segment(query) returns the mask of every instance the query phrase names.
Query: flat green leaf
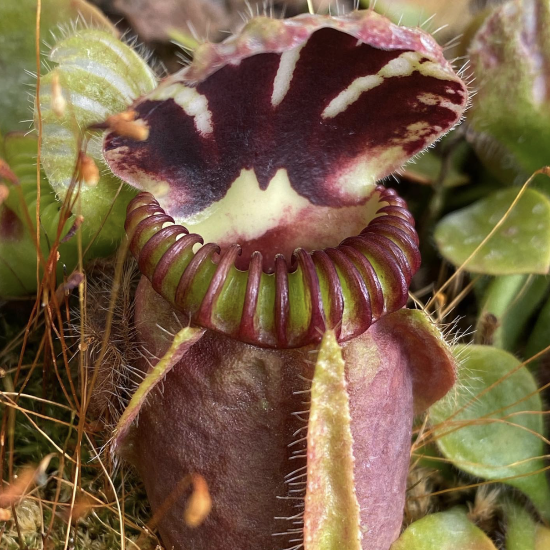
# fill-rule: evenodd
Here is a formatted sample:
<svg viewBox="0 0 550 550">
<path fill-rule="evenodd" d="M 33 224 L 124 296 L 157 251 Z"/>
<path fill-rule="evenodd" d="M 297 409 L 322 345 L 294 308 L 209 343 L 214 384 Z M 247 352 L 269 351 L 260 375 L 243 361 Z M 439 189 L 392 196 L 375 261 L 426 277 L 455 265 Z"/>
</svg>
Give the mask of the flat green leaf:
<svg viewBox="0 0 550 550">
<path fill-rule="evenodd" d="M 468 262 L 465 267 L 467 271 L 492 275 L 502 275 L 528 273 L 547 274 L 550 268 L 550 201 L 544 194 L 529 188 L 521 198 L 496 232 L 476 253 Z M 441 220 L 435 229 L 435 239 L 440 253 L 455 266 L 461 266 L 484 240 L 504 216 L 518 194 L 517 188 L 500 191 L 465 208 L 448 215 Z"/>
<path fill-rule="evenodd" d="M 534 275 L 509 275 L 494 278 L 486 291 L 483 299 L 477 327 L 478 331 L 489 313 L 496 317 L 498 325 L 492 337 L 491 345 L 510 351 L 517 349 L 519 339 L 525 331 L 527 323 L 539 306 L 547 293 L 550 283 L 549 277 Z"/>
<path fill-rule="evenodd" d="M 36 250 L 29 232 L 13 211 L 0 203 L 0 297 L 12 297 L 30 293 L 36 288 Z"/>
<path fill-rule="evenodd" d="M 470 151 L 470 147 L 466 142 L 462 142 L 457 145 L 453 145 L 453 149 L 444 166 L 444 157 L 442 153 L 449 142 L 449 136 L 455 137 L 454 134 L 450 134 L 442 139 L 437 150 L 429 150 L 409 162 L 405 167 L 405 172 L 408 178 L 425 185 L 433 185 L 436 181 L 446 188 L 455 188 L 469 183 L 469 176 L 463 173 L 462 168 Z"/>
<path fill-rule="evenodd" d="M 550 297 L 544 305 L 541 310 L 534 326 L 531 332 L 525 351 L 525 357 L 529 359 L 550 346 Z M 530 368 L 536 368 L 540 363 L 541 357 L 529 363 Z M 550 354 L 548 351 L 545 355 Z"/>
<path fill-rule="evenodd" d="M 477 477 L 506 483 L 523 491 L 532 501 L 543 517 L 550 518 L 550 490 L 543 470 L 545 466 L 544 456 L 542 405 L 535 380 L 526 367 L 521 367 L 519 361 L 510 353 L 488 346 L 455 346 L 454 353 L 462 361 L 457 389 L 430 409 L 430 419 L 435 428 L 439 450 L 457 467 Z"/>
<path fill-rule="evenodd" d="M 504 504 L 504 511 L 506 519 L 506 550 L 548 550 L 550 547 L 550 529 L 534 520 L 530 513 L 524 507 L 512 501 L 509 501 Z"/>
<path fill-rule="evenodd" d="M 419 467 L 437 471 L 444 479 L 450 483 L 454 483 L 456 478 L 456 473 L 452 465 L 444 459 L 442 461 L 441 454 L 438 450 L 436 444 L 429 444 L 421 445 L 420 449 L 416 450 L 412 458 L 414 464 Z M 423 417 L 419 416 L 417 418 L 418 422 L 417 426 L 413 426 L 417 431 L 422 427 Z"/>
<path fill-rule="evenodd" d="M 391 547 L 391 550 L 496 550 L 495 546 L 485 533 L 470 521 L 464 511 L 458 507 L 448 511 L 429 515 L 411 524 Z"/>
</svg>

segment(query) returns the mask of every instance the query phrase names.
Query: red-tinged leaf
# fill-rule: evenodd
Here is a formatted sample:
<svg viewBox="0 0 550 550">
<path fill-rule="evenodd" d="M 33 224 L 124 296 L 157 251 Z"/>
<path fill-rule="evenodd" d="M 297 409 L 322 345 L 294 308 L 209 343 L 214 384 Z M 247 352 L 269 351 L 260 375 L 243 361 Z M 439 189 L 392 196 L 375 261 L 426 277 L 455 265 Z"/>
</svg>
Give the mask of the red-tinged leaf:
<svg viewBox="0 0 550 550">
<path fill-rule="evenodd" d="M 0 204 L 0 242 L 14 242 L 24 238 L 25 228 L 23 223 L 12 210 Z"/>
<path fill-rule="evenodd" d="M 5 160 L 0 159 L 0 180 L 6 180 L 14 184 L 18 184 L 18 179 Z"/>
<path fill-rule="evenodd" d="M 342 345 L 346 367 L 355 463 L 354 476 L 357 498 L 361 508 L 362 545 L 364 550 L 386 550 L 398 536 L 401 527 L 409 462 L 410 441 L 414 409 L 420 410 L 442 396 L 454 383 L 454 361 L 437 329 L 422 311 L 401 310 L 385 316 L 374 324 L 362 335 Z"/>
<path fill-rule="evenodd" d="M 402 309 L 392 314 L 386 316 L 377 324 L 390 335 L 395 338 L 408 358 L 413 382 L 414 404 L 415 412 L 420 413 L 445 396 L 453 386 L 456 380 L 457 362 L 437 325 L 423 311 L 417 310 Z"/>
</svg>

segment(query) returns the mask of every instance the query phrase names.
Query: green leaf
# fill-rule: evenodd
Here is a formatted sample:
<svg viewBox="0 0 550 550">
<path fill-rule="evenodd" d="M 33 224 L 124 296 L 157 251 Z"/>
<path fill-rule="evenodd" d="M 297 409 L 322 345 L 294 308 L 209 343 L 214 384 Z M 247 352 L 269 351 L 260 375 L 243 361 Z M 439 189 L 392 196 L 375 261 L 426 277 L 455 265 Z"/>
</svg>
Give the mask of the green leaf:
<svg viewBox="0 0 550 550">
<path fill-rule="evenodd" d="M 10 193 L 4 204 L 14 211 L 21 220 L 25 220 L 27 213 L 34 228 L 36 228 L 36 219 L 37 189 L 36 181 L 37 175 L 36 163 L 37 153 L 37 139 L 33 134 L 26 135 L 19 133 L 8 133 L 5 138 L 3 144 L 6 161 L 19 180 L 19 190 L 13 185 L 7 182 Z M 55 194 L 47 182 L 45 176 L 41 170 L 40 187 L 41 192 L 40 207 L 40 224 L 43 231 L 43 237 L 51 243 L 55 241 L 57 236 L 61 205 L 57 199 Z M 73 214 L 67 221 L 61 233 L 63 237 L 73 224 L 75 219 Z M 24 205 L 21 201 L 20 195 L 24 197 Z"/>
<path fill-rule="evenodd" d="M 29 127 L 28 121 L 32 116 L 32 109 L 29 100 L 30 85 L 35 85 L 36 79 L 25 71 L 36 73 L 36 44 L 35 33 L 37 0 L 1 0 L 0 5 L 0 64 L 2 76 L 0 80 L 0 132 L 17 131 L 27 131 Z M 95 26 L 112 27 L 97 9 L 82 0 L 42 0 L 41 21 L 41 40 L 51 40 L 50 32 L 58 29 L 59 25 L 65 24 L 79 17 Z"/>
<path fill-rule="evenodd" d="M 408 163 L 405 168 L 409 178 L 420 183 L 427 185 L 432 185 L 442 177 L 441 185 L 446 188 L 454 188 L 465 185 L 469 182 L 469 176 L 462 172 L 462 168 L 468 155 L 471 151 L 470 147 L 465 141 L 453 146 L 453 150 L 450 154 L 450 158 L 444 161 L 444 157 L 441 153 L 441 149 L 445 148 L 450 136 L 455 137 L 454 134 L 450 134 L 442 139 L 437 150 L 429 150 Z"/>
<path fill-rule="evenodd" d="M 0 296 L 18 296 L 34 292 L 37 286 L 36 269 L 37 256 L 35 244 L 37 191 L 36 179 L 37 175 L 36 163 L 37 141 L 33 135 L 25 135 L 18 133 L 8 133 L 0 143 L 6 161 L 19 180 L 18 186 L 6 181 L 9 193 L 0 213 L 0 217 L 4 222 L 0 228 Z M 61 205 L 43 176 L 39 184 L 41 189 L 40 212 L 40 244 L 43 257 L 47 258 L 53 245 L 57 241 Z M 76 267 L 78 259 L 77 238 L 73 237 L 66 242 L 58 245 L 59 259 L 57 263 L 58 281 L 62 278 L 64 270 L 69 273 Z M 75 222 L 75 216 L 71 215 L 61 229 L 60 239 L 66 235 Z"/>
<path fill-rule="evenodd" d="M 0 203 L 0 297 L 12 297 L 30 293 L 36 289 L 36 250 L 29 232 L 23 223 L 12 210 Z"/>
<path fill-rule="evenodd" d="M 475 142 L 480 158 L 489 163 L 497 161 L 503 169 L 515 164 L 525 177 L 550 162 L 548 151 L 550 146 L 550 104 L 547 100 L 545 83 L 550 76 L 550 35 L 547 31 L 550 24 L 550 3 L 546 1 L 512 0 L 497 8 L 477 33 L 468 52 L 476 82 L 476 92 L 469 114 L 470 128 L 478 134 Z M 496 150 L 498 156 L 488 159 L 491 150 Z"/>
<path fill-rule="evenodd" d="M 411 524 L 391 547 L 391 550 L 496 550 L 495 546 L 482 530 L 469 521 L 465 512 L 459 508 L 455 508 L 448 511 L 429 515 Z"/>
<path fill-rule="evenodd" d="M 550 490 L 544 472 L 545 463 L 542 457 L 544 453 L 542 406 L 536 383 L 529 371 L 512 354 L 489 346 L 455 346 L 454 353 L 462 362 L 456 392 L 437 403 L 430 409 L 430 417 L 435 430 L 439 449 L 457 467 L 475 476 L 490 480 L 501 481 L 522 490 L 533 502 L 543 517 L 550 518 Z"/>
<path fill-rule="evenodd" d="M 482 246 L 465 266 L 467 271 L 492 275 L 502 275 L 528 273 L 546 274 L 550 268 L 550 201 L 544 194 L 528 188 L 493 236 Z M 517 196 L 519 189 L 506 189 L 479 201 L 468 207 L 448 215 L 442 219 L 436 227 L 435 238 L 440 253 L 455 266 L 461 266 L 490 233 L 503 217 Z"/>
<path fill-rule="evenodd" d="M 72 181 L 81 138 L 81 130 L 92 124 L 104 121 L 107 116 L 123 111 L 139 96 L 153 89 L 156 85 L 156 78 L 143 59 L 134 51 L 110 33 L 94 29 L 80 29 L 60 40 L 52 48 L 49 59 L 56 67 L 43 77 L 40 99 L 43 128 L 42 163 L 50 184 L 61 199 L 65 197 Z M 81 185 L 78 208 L 86 220 L 82 230 L 90 239 L 102 227 L 102 231 L 96 245 L 106 251 L 112 251 L 124 233 L 123 227 L 128 203 L 137 192 L 112 174 L 104 162 L 102 152 L 102 134 L 88 135 L 91 138 L 86 151 L 94 160 L 100 171 L 101 176 L 98 184 L 94 186 Z M 67 105 L 61 117 L 52 110 L 52 81 L 55 75 L 58 79 Z"/>
<path fill-rule="evenodd" d="M 525 351 L 525 357 L 529 359 L 543 350 L 550 346 L 550 298 L 549 298 L 540 312 L 530 336 Z M 539 358 L 529 363 L 530 368 L 536 368 L 540 363 L 541 358 Z"/>
<path fill-rule="evenodd" d="M 506 530 L 506 550 L 547 550 L 550 546 L 550 529 L 535 521 L 525 508 L 512 501 L 509 501 L 504 504 L 504 511 L 507 523 Z"/>
<path fill-rule="evenodd" d="M 36 72 L 35 22 L 36 18 L 36 0 L 0 1 L 0 65 L 2 72 L 0 83 L 0 131 L 28 130 L 32 111 L 29 95 L 36 80 L 25 71 Z M 120 181 L 112 176 L 107 176 L 85 196 L 83 192 L 73 214 L 84 214 L 85 221 L 81 228 L 84 245 L 94 242 L 89 255 L 104 255 L 114 251 L 123 232 L 124 209 L 133 192 L 125 185 L 115 202 Z M 78 18 L 83 22 L 109 31 L 94 31 L 121 45 L 121 53 L 125 47 L 114 37 L 115 29 L 98 10 L 83 0 L 43 0 L 41 15 L 41 38 L 51 40 L 51 34 Z M 4 282 L 2 293 L 18 290 L 15 294 L 22 294 L 23 286 L 29 291 L 34 291 L 37 282 L 27 281 L 24 286 L 12 280 L 15 275 L 25 278 L 21 271 L 28 261 L 34 262 L 35 250 L 27 234 L 24 257 L 19 254 L 19 250 L 9 253 L 5 239 L 2 245 L 6 255 L 4 263 L 9 262 L 12 271 L 8 271 L 11 283 Z M 50 186 L 42 181 L 41 226 L 51 243 L 57 233 L 59 204 Z M 36 199 L 36 168 L 32 166 L 36 161 L 29 162 L 29 151 L 25 151 L 24 158 L 18 157 L 7 162 L 28 166 L 25 173 L 21 177 L 27 208 L 32 212 Z M 44 134 L 43 147 L 43 157 L 46 162 L 59 153 L 58 147 L 67 145 Z M 69 169 L 72 176 L 76 161 L 76 147 L 73 145 L 72 154 L 65 165 L 52 163 L 45 168 L 53 168 L 48 175 L 60 177 L 64 168 Z M 50 86 L 51 76 L 44 75 L 41 81 L 43 115 L 51 114 L 50 97 Z M 59 264 L 59 270 L 65 263 L 69 270 L 76 261 L 76 247 L 72 245 L 60 247 L 63 256 Z M 8 200 L 9 209 L 23 219 L 22 205 L 13 192 Z M 90 145 L 96 157 L 101 156 L 99 140 Z M 53 133 L 63 134 L 66 129 L 57 119 L 57 125 Z M 66 190 L 57 188 L 58 197 L 64 198 Z M 105 74 L 101 79 L 106 92 L 107 86 Z M 65 234 L 72 224 L 71 219 L 63 230 Z M 71 128 L 78 127 L 77 120 L 72 120 Z M 130 71 L 129 77 L 135 80 L 135 72 Z M 107 218 L 107 213 L 112 206 L 114 212 Z M 150 78 L 151 72 L 147 68 L 144 73 Z M 104 179 L 109 179 L 111 186 L 105 185 Z M 133 86 L 140 91 L 138 80 Z M 24 232 L 29 232 L 25 224 Z"/>
<path fill-rule="evenodd" d="M 493 335 L 491 344 L 496 347 L 512 351 L 517 348 L 519 338 L 524 332 L 528 321 L 539 306 L 547 293 L 550 282 L 546 276 L 526 275 L 508 275 L 495 278 L 489 286 L 485 294 L 477 326 L 478 331 L 489 313 L 494 315 L 498 321 L 498 326 Z"/>
</svg>

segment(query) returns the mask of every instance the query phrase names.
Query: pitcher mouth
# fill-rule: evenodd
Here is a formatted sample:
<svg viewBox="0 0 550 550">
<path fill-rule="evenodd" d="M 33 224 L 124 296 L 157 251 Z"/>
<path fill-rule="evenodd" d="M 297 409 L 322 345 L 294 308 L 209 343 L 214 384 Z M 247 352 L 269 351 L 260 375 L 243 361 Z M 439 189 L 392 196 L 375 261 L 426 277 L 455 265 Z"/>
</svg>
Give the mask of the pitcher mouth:
<svg viewBox="0 0 550 550">
<path fill-rule="evenodd" d="M 151 282 L 154 289 L 178 310 L 188 316 L 191 323 L 261 347 L 292 348 L 318 343 L 327 329 L 334 329 L 340 342 L 346 341 L 362 333 L 381 316 L 400 309 L 407 303 L 409 282 L 421 263 L 413 217 L 406 208 L 406 203 L 393 190 L 378 186 L 374 194 L 380 204 L 375 216 L 358 235 L 345 238 L 338 246 L 312 251 L 297 247 L 289 261 L 281 254 L 275 257 L 272 274 L 262 269 L 262 252 L 252 252 L 247 270 L 238 269 L 235 262 L 243 250 L 237 243 L 222 247 L 213 243 L 204 244 L 201 235 L 191 233 L 168 216 L 151 193 L 142 192 L 129 204 L 125 228 L 130 242 L 130 249 L 137 260 L 141 271 Z M 196 245 L 203 245 L 195 252 Z"/>
<path fill-rule="evenodd" d="M 468 100 L 468 91 L 433 38 L 420 29 L 405 29 L 368 9 L 339 17 L 306 15 L 286 20 L 253 19 L 236 35 L 218 44 L 201 44 L 189 66 L 163 80 L 157 88 L 131 104 L 132 122 L 147 131 L 137 139 L 111 127 L 104 140 L 104 156 L 113 173 L 142 192 L 128 207 L 126 229 L 134 256 L 155 290 L 194 324 L 254 345 L 282 349 L 317 344 L 326 330 L 333 329 L 340 343 L 361 334 L 380 317 L 405 306 L 410 282 L 420 263 L 417 237 L 411 215 L 395 192 L 376 185 L 459 123 Z"/>
</svg>

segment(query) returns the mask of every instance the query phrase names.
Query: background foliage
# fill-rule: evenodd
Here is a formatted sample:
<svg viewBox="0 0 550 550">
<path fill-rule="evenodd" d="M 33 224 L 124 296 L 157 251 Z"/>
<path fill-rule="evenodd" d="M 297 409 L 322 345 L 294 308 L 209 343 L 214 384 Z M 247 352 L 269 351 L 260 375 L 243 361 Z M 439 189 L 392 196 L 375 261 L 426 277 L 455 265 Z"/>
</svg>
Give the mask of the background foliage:
<svg viewBox="0 0 550 550">
<path fill-rule="evenodd" d="M 0 362 L 2 414 L 0 452 L 3 489 L 0 495 L 0 547 L 5 548 L 147 548 L 159 544 L 140 483 L 104 451 L 107 436 L 90 407 L 89 384 L 104 356 L 121 361 L 105 334 L 124 342 L 131 313 L 131 274 L 121 261 L 96 260 L 113 254 L 120 244 L 123 210 L 133 193 L 103 167 L 99 143 L 91 137 L 86 149 L 99 166 L 97 182 L 77 180 L 74 160 L 82 144 L 81 128 L 124 108 L 133 99 L 154 87 L 161 60 L 170 72 L 178 67 L 172 38 L 188 48 L 182 56 L 192 57 L 192 47 L 203 38 L 209 20 L 211 39 L 222 39 L 220 30 L 236 26 L 239 12 L 255 11 L 235 0 L 222 3 L 199 0 L 178 4 L 164 0 L 155 3 L 101 2 L 99 10 L 82 1 L 42 0 L 38 28 L 36 0 L 8 0 L 0 3 L 0 159 L 0 297 Z M 546 0 L 477 1 L 381 0 L 371 7 L 409 25 L 422 24 L 435 33 L 476 94 L 462 126 L 403 170 L 394 184 L 415 213 L 422 242 L 423 264 L 411 293 L 411 302 L 425 309 L 447 330 L 462 369 L 456 390 L 417 421 L 411 449 L 411 471 L 403 534 L 393 549 L 475 549 L 541 550 L 550 547 L 547 407 L 550 376 L 550 183 L 544 167 L 550 163 L 550 99 L 546 85 L 550 76 L 550 2 Z M 65 132 L 54 130 L 56 82 L 73 93 L 66 97 Z M 102 70 L 116 75 L 110 88 L 83 69 L 99 58 Z M 154 54 L 146 63 L 130 48 L 136 32 Z M 33 99 L 37 87 L 40 93 L 35 125 L 21 121 L 32 119 Z M 308 8 L 300 1 L 288 3 L 288 15 Z M 84 265 L 91 286 L 84 293 Z M 118 30 L 131 30 L 121 44 Z M 315 9 L 328 9 L 320 0 Z"/>
</svg>

